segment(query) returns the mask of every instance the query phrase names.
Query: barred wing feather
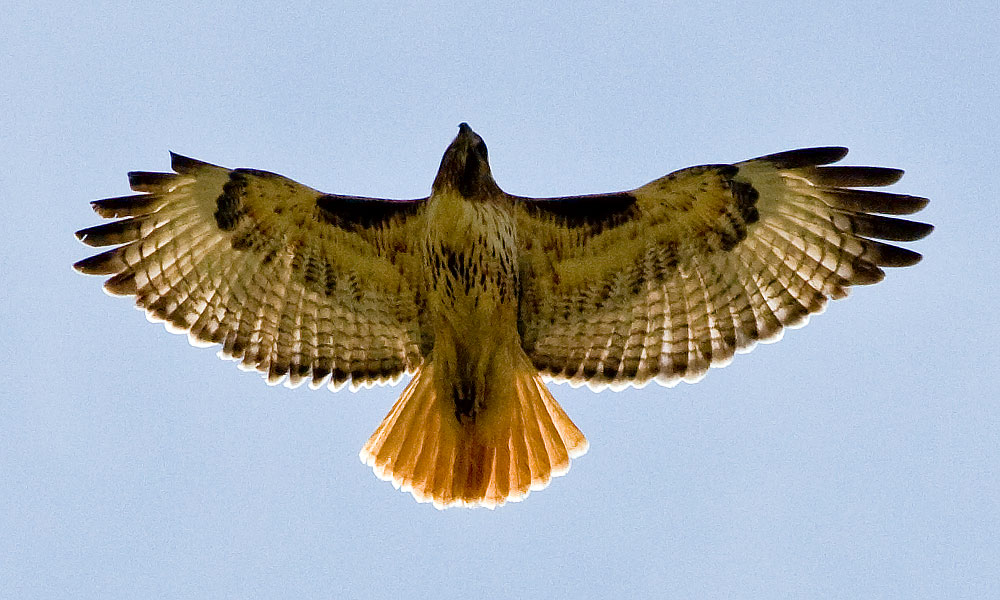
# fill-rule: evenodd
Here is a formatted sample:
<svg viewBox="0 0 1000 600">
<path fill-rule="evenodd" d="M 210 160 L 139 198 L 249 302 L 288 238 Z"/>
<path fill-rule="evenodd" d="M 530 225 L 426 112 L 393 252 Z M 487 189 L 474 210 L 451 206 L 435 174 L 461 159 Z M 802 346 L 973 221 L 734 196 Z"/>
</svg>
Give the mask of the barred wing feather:
<svg viewBox="0 0 1000 600">
<path fill-rule="evenodd" d="M 748 352 L 757 342 L 777 339 L 785 328 L 801 326 L 831 298 L 845 297 L 850 286 L 878 282 L 884 275 L 882 267 L 910 266 L 920 260 L 920 254 L 876 240 L 911 241 L 931 233 L 931 225 L 883 216 L 916 213 L 928 203 L 924 198 L 859 189 L 889 185 L 901 178 L 902 171 L 887 168 L 822 166 L 841 160 L 847 149 L 832 147 L 788 151 L 730 165 L 708 165 L 681 170 L 626 193 L 543 199 L 514 197 L 517 212 L 523 293 L 520 326 L 526 352 L 540 371 L 553 379 L 597 388 L 639 386 L 653 380 L 665 385 L 700 379 L 710 367 L 727 364 L 736 352 Z"/>
<path fill-rule="evenodd" d="M 111 275 L 104 287 L 110 294 L 135 296 L 137 306 L 173 330 L 187 332 L 192 343 L 201 345 L 222 344 L 222 354 L 265 373 L 270 383 L 286 380 L 294 386 L 310 378 L 311 385 L 354 386 L 395 380 L 420 364 L 422 352 L 431 342 L 420 323 L 419 264 L 410 229 L 424 200 L 400 201 L 326 195 L 274 173 L 245 169 L 232 170 L 172 154 L 173 173 L 132 172 L 129 176 L 131 187 L 142 194 L 96 201 L 92 206 L 101 216 L 120 220 L 76 232 L 80 239 L 91 246 L 118 246 L 74 265 L 83 273 Z"/>
</svg>

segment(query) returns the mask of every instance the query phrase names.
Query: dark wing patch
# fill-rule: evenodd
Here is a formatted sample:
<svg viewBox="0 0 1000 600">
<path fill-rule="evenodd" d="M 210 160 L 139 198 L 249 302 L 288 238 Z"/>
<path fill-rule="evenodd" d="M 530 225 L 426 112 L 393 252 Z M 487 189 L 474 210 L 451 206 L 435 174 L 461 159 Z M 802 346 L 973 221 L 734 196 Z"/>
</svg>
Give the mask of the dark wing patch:
<svg viewBox="0 0 1000 600">
<path fill-rule="evenodd" d="M 415 215 L 419 208 L 426 203 L 427 198 L 402 200 L 393 200 L 329 194 L 321 196 L 316 200 L 320 219 L 329 224 L 350 231 L 383 227 L 390 223 L 395 218 L 404 218 Z"/>
<path fill-rule="evenodd" d="M 512 196 L 513 200 L 520 205 L 532 216 L 538 218 L 548 218 L 563 226 L 572 228 L 585 227 L 589 228 L 592 235 L 622 224 L 637 215 L 636 197 L 628 192 L 615 193 L 549 198 L 533 198 Z"/>
<path fill-rule="evenodd" d="M 235 229 L 240 220 L 246 213 L 243 202 L 249 182 L 246 174 L 238 170 L 231 172 L 229 180 L 223 187 L 222 192 L 216 200 L 217 209 L 214 215 L 218 227 L 224 231 L 231 231 Z"/>
<path fill-rule="evenodd" d="M 149 219 L 143 217 L 130 217 L 122 220 L 83 229 L 76 232 L 77 238 L 84 243 L 94 247 L 128 243 L 139 239 L 142 234 L 142 224 Z"/>
<path fill-rule="evenodd" d="M 525 351 L 542 374 L 576 384 L 586 383 L 594 387 L 640 385 L 654 379 L 666 385 L 699 379 L 709 367 L 727 364 L 738 351 L 748 351 L 759 341 L 775 340 L 784 328 L 804 325 L 809 314 L 822 310 L 829 299 L 845 297 L 850 286 L 875 283 L 884 277 L 883 267 L 905 267 L 920 261 L 919 253 L 875 240 L 912 241 L 931 233 L 931 225 L 885 216 L 914 214 L 927 204 L 926 198 L 856 189 L 893 184 L 903 172 L 897 169 L 856 166 L 825 166 L 842 158 L 847 150 L 833 146 L 783 152 L 731 165 L 707 165 L 678 171 L 631 191 L 637 217 L 598 236 L 587 229 L 536 217 L 539 211 L 518 213 L 522 296 L 519 330 Z"/>
<path fill-rule="evenodd" d="M 760 157 L 756 160 L 769 162 L 777 169 L 791 169 L 830 164 L 838 161 L 844 158 L 848 152 L 847 147 L 816 147 L 780 152 Z"/>
<path fill-rule="evenodd" d="M 640 206 L 651 224 L 661 225 L 675 229 L 674 236 L 682 244 L 704 243 L 703 250 L 710 253 L 719 250 L 729 252 L 747 237 L 749 227 L 760 219 L 758 207 L 759 192 L 750 182 L 738 180 L 739 169 L 736 165 L 714 164 L 693 167 L 676 171 L 633 192 L 640 198 Z"/>
<path fill-rule="evenodd" d="M 854 212 L 867 212 L 884 214 L 905 215 L 916 213 L 923 209 L 930 201 L 926 198 L 892 193 L 830 187 L 821 187 L 820 190 L 831 206 Z"/>
<path fill-rule="evenodd" d="M 139 216 L 154 212 L 162 203 L 162 199 L 154 195 L 146 194 L 140 194 L 93 201 L 91 203 L 94 210 L 101 216 L 107 218 L 118 218 Z"/>
<path fill-rule="evenodd" d="M 837 166 L 835 167 L 818 167 L 810 172 L 810 180 L 814 185 L 838 187 L 876 187 L 887 186 L 897 182 L 905 172 L 899 169 L 879 167 L 849 166 Z"/>
<path fill-rule="evenodd" d="M 212 167 L 221 168 L 216 165 L 188 157 L 170 151 L 171 167 L 177 174 L 190 174 L 204 167 Z"/>
<path fill-rule="evenodd" d="M 419 281 L 419 258 L 410 244 L 418 219 L 390 218 L 386 226 L 352 231 L 327 225 L 316 202 L 324 194 L 271 172 L 248 169 L 231 170 L 174 154 L 171 161 L 176 173 L 131 172 L 129 179 L 134 190 L 144 194 L 95 201 L 92 207 L 103 217 L 124 219 L 81 230 L 76 235 L 90 246 L 118 246 L 75 263 L 82 273 L 110 276 L 104 288 L 113 295 L 135 295 L 137 303 L 153 320 L 164 321 L 175 331 L 187 331 L 191 341 L 199 345 L 221 343 L 222 354 L 264 373 L 272 384 L 286 377 L 293 386 L 311 376 L 314 386 L 330 381 L 335 387 L 350 379 L 353 385 L 388 381 L 417 366 L 433 341 L 422 333 L 421 302 L 414 282 Z"/>
<path fill-rule="evenodd" d="M 923 238 L 932 231 L 933 226 L 925 223 L 862 213 L 845 212 L 832 213 L 831 219 L 840 231 L 849 231 L 858 236 L 895 241 L 915 241 Z"/>
</svg>

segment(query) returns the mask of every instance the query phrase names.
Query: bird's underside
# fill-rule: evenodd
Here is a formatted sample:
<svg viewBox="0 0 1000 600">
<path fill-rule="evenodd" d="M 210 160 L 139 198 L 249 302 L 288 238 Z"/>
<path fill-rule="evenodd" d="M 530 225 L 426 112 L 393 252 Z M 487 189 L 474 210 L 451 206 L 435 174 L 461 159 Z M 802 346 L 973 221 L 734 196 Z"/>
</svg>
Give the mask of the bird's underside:
<svg viewBox="0 0 1000 600">
<path fill-rule="evenodd" d="M 464 123 L 444 156 L 428 198 L 393 200 L 324 194 L 276 174 L 248 169 L 231 170 L 172 154 L 173 173 L 130 172 L 130 185 L 140 194 L 93 202 L 98 215 L 118 220 L 76 232 L 84 244 L 115 247 L 74 265 L 82 273 L 110 276 L 104 287 L 110 294 L 135 296 L 137 306 L 199 345 L 220 344 L 223 355 L 265 373 L 269 383 L 366 386 L 414 375 L 395 405 L 362 450 L 361 457 L 381 477 L 435 505 L 496 506 L 522 498 L 568 470 L 571 458 L 586 452 L 587 441 L 545 387 L 542 377 L 600 388 L 696 380 L 762 341 L 776 340 L 785 327 L 797 327 L 852 286 L 880 281 L 885 267 L 915 265 L 921 255 L 877 240 L 913 241 L 930 233 L 930 225 L 888 216 L 916 213 L 927 199 L 864 189 L 896 183 L 903 171 L 877 167 L 825 166 L 843 159 L 847 150 L 834 147 L 794 150 L 733 164 L 706 165 L 681 170 L 626 192 L 555 198 L 530 198 L 505 194 L 492 179 L 484 141 Z"/>
</svg>

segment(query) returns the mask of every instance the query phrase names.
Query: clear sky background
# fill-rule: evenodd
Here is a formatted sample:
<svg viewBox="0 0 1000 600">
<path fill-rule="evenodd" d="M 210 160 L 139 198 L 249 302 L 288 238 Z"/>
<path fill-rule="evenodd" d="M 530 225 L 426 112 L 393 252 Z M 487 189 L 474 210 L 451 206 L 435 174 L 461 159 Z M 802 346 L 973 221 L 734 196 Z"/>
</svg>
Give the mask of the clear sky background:
<svg viewBox="0 0 1000 600">
<path fill-rule="evenodd" d="M 133 3 L 14 1 L 0 13 L 0 196 L 4 212 L 0 264 L 3 382 L 0 392 L 0 597 L 19 598 L 383 598 L 605 598 L 620 589 L 629 597 L 1000 598 L 1000 375 L 997 279 L 1000 16 L 996 2 L 640 3 L 303 3 L 293 9 L 224 2 Z M 512 194 L 553 195 L 625 190 L 690 164 L 732 161 L 808 145 L 848 145 L 848 163 L 903 167 L 908 175 L 893 190 L 932 198 L 921 218 L 938 226 L 933 236 L 910 246 L 926 255 L 918 267 L 892 271 L 881 285 L 856 291 L 777 344 L 762 346 L 696 385 L 600 393 L 554 385 L 554 394 L 590 439 L 590 452 L 547 489 L 499 510 L 435 510 L 380 482 L 356 456 L 402 387 L 336 393 L 270 386 L 146 320 L 127 300 L 102 294 L 101 279 L 77 275 L 69 265 L 90 253 L 71 233 L 98 222 L 87 201 L 127 193 L 126 171 L 168 169 L 168 149 L 219 164 L 272 170 L 324 191 L 390 197 L 425 196 L 442 154 L 463 120 L 486 138 L 497 182 Z"/>
</svg>

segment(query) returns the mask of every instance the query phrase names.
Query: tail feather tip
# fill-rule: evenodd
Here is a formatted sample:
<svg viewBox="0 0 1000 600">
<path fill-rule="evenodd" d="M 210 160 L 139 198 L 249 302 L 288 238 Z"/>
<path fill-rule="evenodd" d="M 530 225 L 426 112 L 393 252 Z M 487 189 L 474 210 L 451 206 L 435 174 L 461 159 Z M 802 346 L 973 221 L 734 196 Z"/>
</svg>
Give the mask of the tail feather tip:
<svg viewBox="0 0 1000 600">
<path fill-rule="evenodd" d="M 440 510 L 454 506 L 496 508 L 510 502 L 522 501 L 530 492 L 545 489 L 554 478 L 568 473 L 572 459 L 583 455 L 588 449 L 586 438 L 556 402 L 535 372 L 522 368 L 517 374 L 516 392 L 492 404 L 497 412 L 471 423 L 459 423 L 454 417 L 454 407 L 448 402 L 439 402 L 433 383 L 433 364 L 427 364 L 414 377 L 390 412 L 359 453 L 360 460 L 371 468 L 378 478 L 390 482 L 398 490 L 410 493 L 418 503 L 431 503 Z"/>
</svg>

